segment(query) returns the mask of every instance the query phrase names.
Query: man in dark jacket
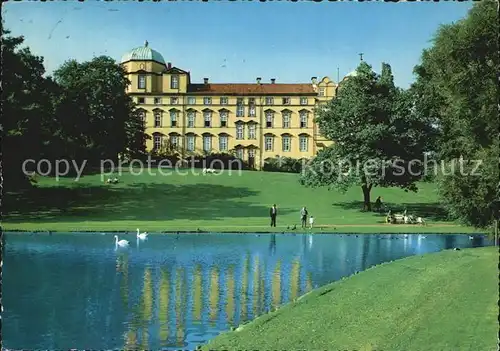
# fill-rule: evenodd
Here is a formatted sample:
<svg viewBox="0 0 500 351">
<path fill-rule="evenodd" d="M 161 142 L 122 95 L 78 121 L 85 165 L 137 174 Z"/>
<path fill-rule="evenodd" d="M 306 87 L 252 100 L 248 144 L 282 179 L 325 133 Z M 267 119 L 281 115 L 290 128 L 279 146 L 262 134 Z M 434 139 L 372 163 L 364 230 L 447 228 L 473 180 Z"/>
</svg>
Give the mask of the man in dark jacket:
<svg viewBox="0 0 500 351">
<path fill-rule="evenodd" d="M 275 203 L 270 209 L 271 225 L 271 227 L 276 227 L 276 225 L 277 209 Z"/>
</svg>

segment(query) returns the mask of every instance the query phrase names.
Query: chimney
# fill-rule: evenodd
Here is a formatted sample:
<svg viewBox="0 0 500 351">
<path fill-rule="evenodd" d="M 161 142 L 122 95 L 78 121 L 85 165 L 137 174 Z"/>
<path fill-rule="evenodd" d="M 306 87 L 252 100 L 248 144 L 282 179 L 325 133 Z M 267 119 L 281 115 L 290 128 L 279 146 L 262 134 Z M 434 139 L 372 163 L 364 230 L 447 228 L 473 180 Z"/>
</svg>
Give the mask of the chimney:
<svg viewBox="0 0 500 351">
<path fill-rule="evenodd" d="M 256 80 L 258 84 L 261 84 L 261 77 L 257 77 Z"/>
<path fill-rule="evenodd" d="M 269 79 L 271 80 L 271 84 L 275 84 L 276 79 L 274 78 Z"/>
<path fill-rule="evenodd" d="M 209 79 L 210 78 L 204 78 L 204 84 L 207 85 L 208 85 Z"/>
<path fill-rule="evenodd" d="M 311 77 L 311 80 L 312 84 L 315 84 L 313 85 L 317 84 L 317 77 Z"/>
<path fill-rule="evenodd" d="M 172 67 L 172 66 L 171 62 L 168 62 L 167 65 L 167 69 L 171 69 Z"/>
</svg>

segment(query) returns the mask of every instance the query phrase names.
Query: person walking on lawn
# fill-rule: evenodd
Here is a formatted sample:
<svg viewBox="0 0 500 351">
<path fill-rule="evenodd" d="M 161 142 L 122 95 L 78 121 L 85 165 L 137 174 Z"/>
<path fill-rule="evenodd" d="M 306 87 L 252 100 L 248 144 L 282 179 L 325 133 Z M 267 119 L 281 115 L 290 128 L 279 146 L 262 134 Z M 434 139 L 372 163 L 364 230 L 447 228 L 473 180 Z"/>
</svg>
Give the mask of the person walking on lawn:
<svg viewBox="0 0 500 351">
<path fill-rule="evenodd" d="M 276 204 L 273 204 L 273 205 L 270 209 L 271 227 L 276 227 L 276 223 L 277 211 Z"/>
</svg>

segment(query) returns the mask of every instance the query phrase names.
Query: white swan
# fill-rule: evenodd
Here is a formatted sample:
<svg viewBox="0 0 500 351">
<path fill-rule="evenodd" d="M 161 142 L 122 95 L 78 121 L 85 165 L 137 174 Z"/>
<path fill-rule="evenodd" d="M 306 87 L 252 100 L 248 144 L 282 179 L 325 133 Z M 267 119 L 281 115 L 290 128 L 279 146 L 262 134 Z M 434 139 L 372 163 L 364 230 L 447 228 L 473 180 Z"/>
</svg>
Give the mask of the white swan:
<svg viewBox="0 0 500 351">
<path fill-rule="evenodd" d="M 143 240 L 147 239 L 148 233 L 146 232 L 140 233 L 138 232 L 140 232 L 138 227 L 137 230 L 137 238 Z"/>
<path fill-rule="evenodd" d="M 129 244 L 130 243 L 126 240 L 118 240 L 118 236 L 116 235 L 114 236 L 115 240 L 115 245 L 118 246 L 123 247 L 127 247 Z"/>
</svg>

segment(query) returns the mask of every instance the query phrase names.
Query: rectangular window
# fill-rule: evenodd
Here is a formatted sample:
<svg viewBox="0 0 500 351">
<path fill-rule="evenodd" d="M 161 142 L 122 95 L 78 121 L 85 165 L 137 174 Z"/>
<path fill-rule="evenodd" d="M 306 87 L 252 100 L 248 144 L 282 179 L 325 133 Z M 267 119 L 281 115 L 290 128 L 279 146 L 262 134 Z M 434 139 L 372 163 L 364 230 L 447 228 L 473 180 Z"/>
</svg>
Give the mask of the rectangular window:
<svg viewBox="0 0 500 351">
<path fill-rule="evenodd" d="M 139 105 L 140 104 L 144 104 L 145 102 L 145 98 L 141 97 L 140 97 L 137 99 Z"/>
<path fill-rule="evenodd" d="M 290 98 L 286 97 L 282 99 L 282 104 L 285 105 L 290 105 Z"/>
<path fill-rule="evenodd" d="M 243 117 L 244 115 L 244 106 L 242 105 L 238 105 L 237 107 L 236 116 L 239 117 Z"/>
<path fill-rule="evenodd" d="M 190 105 L 195 105 L 196 103 L 196 98 L 194 97 L 188 97 L 187 99 L 187 103 Z"/>
<path fill-rule="evenodd" d="M 228 103 L 228 98 L 226 97 L 221 97 L 220 100 L 220 105 L 227 105 Z"/>
<path fill-rule="evenodd" d="M 290 112 L 284 112 L 283 115 L 283 128 L 290 128 L 290 122 L 291 116 Z"/>
<path fill-rule="evenodd" d="M 266 112 L 266 128 L 273 128 L 273 113 L 271 112 Z"/>
<path fill-rule="evenodd" d="M 255 98 L 248 98 L 248 104 L 251 105 L 255 105 Z"/>
<path fill-rule="evenodd" d="M 187 127 L 190 128 L 194 128 L 195 126 L 195 112 L 193 111 L 188 111 L 187 115 L 188 119 Z"/>
<path fill-rule="evenodd" d="M 301 97 L 300 100 L 300 104 L 303 105 L 307 105 L 308 103 L 308 98 L 306 97 Z"/>
<path fill-rule="evenodd" d="M 212 101 L 212 98 L 210 97 L 204 97 L 204 105 L 211 105 Z"/>
<path fill-rule="evenodd" d="M 146 89 L 146 76 L 144 75 L 139 75 L 138 78 L 138 89 Z"/>
<path fill-rule="evenodd" d="M 170 104 L 173 105 L 177 105 L 178 103 L 178 97 L 171 97 L 170 100 Z"/>
<path fill-rule="evenodd" d="M 244 150 L 242 148 L 238 148 L 237 150 L 236 148 L 236 158 L 241 159 L 243 159 L 244 155 Z"/>
<path fill-rule="evenodd" d="M 248 149 L 248 157 L 251 158 L 255 158 L 255 149 L 251 148 L 253 149 Z"/>
<path fill-rule="evenodd" d="M 171 127 L 177 127 L 177 111 L 170 111 Z"/>
<path fill-rule="evenodd" d="M 283 136 L 282 139 L 282 148 L 283 152 L 289 152 L 291 149 L 291 138 L 288 136 Z"/>
<path fill-rule="evenodd" d="M 161 104 L 162 103 L 162 99 L 159 97 L 155 97 L 154 100 L 154 104 L 157 105 Z"/>
<path fill-rule="evenodd" d="M 162 144 L 162 137 L 159 135 L 154 135 L 154 142 L 153 149 L 155 150 L 159 150 L 161 148 Z"/>
<path fill-rule="evenodd" d="M 189 135 L 185 138 L 187 139 L 187 143 L 186 147 L 187 151 L 194 151 L 195 149 L 195 139 L 194 135 Z"/>
<path fill-rule="evenodd" d="M 274 141 L 272 136 L 266 136 L 265 139 L 265 151 L 273 151 L 273 141 Z"/>
<path fill-rule="evenodd" d="M 220 126 L 223 127 L 227 127 L 228 119 L 228 112 L 226 111 L 221 111 L 220 114 Z"/>
<path fill-rule="evenodd" d="M 265 101 L 266 105 L 273 105 L 273 101 L 274 101 L 273 97 L 266 97 Z"/>
<path fill-rule="evenodd" d="M 256 125 L 252 123 L 248 125 L 248 139 L 252 139 L 252 140 L 256 139 Z"/>
<path fill-rule="evenodd" d="M 302 111 L 301 113 L 300 111 L 300 128 L 307 128 L 307 124 L 308 114 L 306 111 Z"/>
<path fill-rule="evenodd" d="M 154 114 L 154 127 L 162 127 L 162 116 L 161 111 L 155 111 Z"/>
<path fill-rule="evenodd" d="M 141 110 L 142 111 L 138 111 L 138 116 L 140 120 L 141 120 L 144 125 L 146 124 L 146 115 L 145 111 Z"/>
<path fill-rule="evenodd" d="M 306 152 L 308 149 L 308 137 L 304 135 L 301 135 L 299 138 L 299 147 L 301 152 Z"/>
<path fill-rule="evenodd" d="M 204 117 L 204 127 L 208 127 L 207 128 L 211 127 L 211 113 L 210 111 L 206 111 L 203 113 Z"/>
<path fill-rule="evenodd" d="M 208 152 L 210 152 L 212 148 L 211 142 L 212 142 L 211 136 L 210 135 L 207 135 L 203 136 L 203 151 Z"/>
<path fill-rule="evenodd" d="M 244 125 L 240 123 L 236 125 L 236 139 L 240 140 L 243 139 L 244 139 Z"/>
<path fill-rule="evenodd" d="M 178 147 L 178 136 L 176 135 L 171 135 L 170 138 L 170 143 L 172 147 L 172 148 L 177 149 Z"/>
<path fill-rule="evenodd" d="M 249 117 L 255 117 L 256 115 L 256 110 L 255 106 L 250 106 L 249 109 Z"/>
<path fill-rule="evenodd" d="M 244 98 L 237 98 L 237 103 L 238 107 L 240 105 L 244 105 Z"/>
<path fill-rule="evenodd" d="M 221 135 L 219 138 L 219 150 L 222 151 L 227 151 L 228 149 L 228 137 L 225 135 Z"/>
<path fill-rule="evenodd" d="M 179 87 L 179 76 L 177 75 L 172 75 L 171 78 L 171 89 L 178 89 Z"/>
<path fill-rule="evenodd" d="M 324 97 L 325 95 L 325 88 L 319 88 L 319 95 L 320 97 Z"/>
</svg>

